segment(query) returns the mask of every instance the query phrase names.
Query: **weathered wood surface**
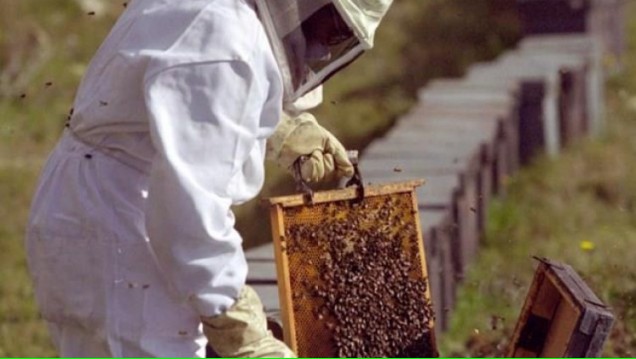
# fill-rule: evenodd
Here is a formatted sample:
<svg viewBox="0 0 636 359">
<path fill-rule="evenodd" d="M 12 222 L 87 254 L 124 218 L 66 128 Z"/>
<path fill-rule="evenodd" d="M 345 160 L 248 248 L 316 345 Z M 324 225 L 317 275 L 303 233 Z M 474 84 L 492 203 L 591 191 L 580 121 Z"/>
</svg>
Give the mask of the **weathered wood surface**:
<svg viewBox="0 0 636 359">
<path fill-rule="evenodd" d="M 607 339 L 614 317 L 609 309 L 593 292 L 575 271 L 570 266 L 538 257 L 539 263 L 516 326 L 509 349 L 508 357 L 597 357 L 600 353 L 603 342 Z"/>
</svg>

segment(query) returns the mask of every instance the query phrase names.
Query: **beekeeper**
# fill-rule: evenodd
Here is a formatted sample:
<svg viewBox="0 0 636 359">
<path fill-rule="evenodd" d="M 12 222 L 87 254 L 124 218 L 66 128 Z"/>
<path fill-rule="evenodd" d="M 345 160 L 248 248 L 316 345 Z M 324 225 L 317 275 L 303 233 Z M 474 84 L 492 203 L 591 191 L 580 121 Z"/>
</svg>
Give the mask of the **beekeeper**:
<svg viewBox="0 0 636 359">
<path fill-rule="evenodd" d="M 39 307 L 61 356 L 202 357 L 207 341 L 221 357 L 290 357 L 295 355 L 267 331 L 262 305 L 256 293 L 245 285 L 247 266 L 230 206 L 252 199 L 262 188 L 267 137 L 269 155 L 287 169 L 301 156 L 307 156 L 301 168 L 304 178 L 315 181 L 352 173 L 342 145 L 303 110 L 313 105 L 309 93 L 318 100 L 321 94 L 315 90 L 323 81 L 372 46 L 373 33 L 392 0 L 133 0 L 96 53 L 78 90 L 67 129 L 45 165 L 32 204 L 25 245 Z"/>
</svg>

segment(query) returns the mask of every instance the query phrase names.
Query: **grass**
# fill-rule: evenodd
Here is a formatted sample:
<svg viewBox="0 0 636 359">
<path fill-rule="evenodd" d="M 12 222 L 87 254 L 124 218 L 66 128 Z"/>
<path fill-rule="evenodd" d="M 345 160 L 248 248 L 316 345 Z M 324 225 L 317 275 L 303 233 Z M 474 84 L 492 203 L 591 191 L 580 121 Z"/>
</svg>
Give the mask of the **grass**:
<svg viewBox="0 0 636 359">
<path fill-rule="evenodd" d="M 542 158 L 511 180 L 508 196 L 491 205 L 486 240 L 460 291 L 456 309 L 453 313 L 450 330 L 441 337 L 440 345 L 442 354 L 450 356 L 488 357 L 504 355 L 534 272 L 535 264 L 531 256 L 540 256 L 571 264 L 604 302 L 608 303 L 615 313 L 616 323 L 604 350 L 604 357 L 636 356 L 636 264 L 633 253 L 636 242 L 636 167 L 632 165 L 636 155 L 636 23 L 636 4 L 630 4 L 629 19 L 630 48 L 625 58 L 624 72 L 608 80 L 606 129 L 600 139 L 583 140 L 570 147 L 556 160 Z"/>
<path fill-rule="evenodd" d="M 122 9 L 123 0 L 0 0 L 0 264 L 0 357 L 23 356 L 55 356 L 43 322 L 37 313 L 25 263 L 22 241 L 29 205 L 37 177 L 44 160 L 60 135 L 77 86 L 88 62 Z M 377 36 L 376 48 L 330 81 L 326 89 L 325 104 L 315 112 L 321 122 L 341 139 L 348 148 L 362 149 L 370 140 L 390 127 L 396 117 L 407 110 L 415 99 L 415 91 L 433 77 L 459 75 L 468 63 L 490 59 L 517 39 L 515 16 L 510 12 L 510 0 L 401 0 L 395 2 Z M 248 247 L 269 241 L 267 216 L 255 200 L 237 209 L 238 226 Z M 287 174 L 269 163 L 266 184 L 261 196 L 269 196 L 294 191 Z M 97 8 L 97 15 L 87 14 Z"/>
<path fill-rule="evenodd" d="M 0 357 L 45 357 L 56 356 L 44 324 L 37 311 L 23 250 L 23 234 L 31 198 L 37 176 L 48 152 L 54 144 L 60 133 L 77 85 L 87 60 L 94 52 L 119 11 L 115 6 L 102 16 L 87 16 L 84 10 L 74 1 L 63 0 L 31 1 L 0 0 L 0 286 Z"/>
<path fill-rule="evenodd" d="M 7 219 L 26 218 L 30 198 L 30 194 L 36 174 L 32 168 L 14 168 L 0 168 L 0 196 L 3 200 L 0 210 L 0 216 L 3 220 L 3 224 L 0 228 L 0 273 L 0 330 L 0 357 L 20 355 L 25 356 L 50 356 L 55 354 L 48 342 L 48 335 L 39 316 L 33 299 L 34 295 L 27 275 L 25 258 L 23 254 L 21 237 L 23 232 L 23 225 L 21 221 L 7 221 Z"/>
</svg>

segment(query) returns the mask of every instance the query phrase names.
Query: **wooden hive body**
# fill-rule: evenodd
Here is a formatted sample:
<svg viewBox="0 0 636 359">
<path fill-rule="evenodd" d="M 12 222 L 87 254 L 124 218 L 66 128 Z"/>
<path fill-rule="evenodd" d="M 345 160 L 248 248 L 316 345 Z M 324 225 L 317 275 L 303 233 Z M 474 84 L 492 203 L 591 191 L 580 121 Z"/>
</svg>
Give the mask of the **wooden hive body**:
<svg viewBox="0 0 636 359">
<path fill-rule="evenodd" d="M 598 357 L 611 328 L 614 318 L 612 314 L 574 270 L 570 266 L 539 258 L 539 264 L 518 321 L 509 350 L 509 357 Z"/>
</svg>

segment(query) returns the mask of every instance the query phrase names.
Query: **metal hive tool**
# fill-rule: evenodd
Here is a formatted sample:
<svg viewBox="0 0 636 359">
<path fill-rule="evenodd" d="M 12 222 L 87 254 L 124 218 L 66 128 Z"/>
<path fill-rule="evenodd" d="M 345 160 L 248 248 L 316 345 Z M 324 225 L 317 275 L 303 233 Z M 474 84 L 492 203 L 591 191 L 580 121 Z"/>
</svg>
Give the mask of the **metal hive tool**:
<svg viewBox="0 0 636 359">
<path fill-rule="evenodd" d="M 383 357 L 437 357 L 434 333 L 434 321 L 427 277 L 425 256 L 414 188 L 423 184 L 421 180 L 375 186 L 366 186 L 363 191 L 357 186 L 309 194 L 273 198 L 269 201 L 285 342 L 301 357 Z"/>
</svg>

